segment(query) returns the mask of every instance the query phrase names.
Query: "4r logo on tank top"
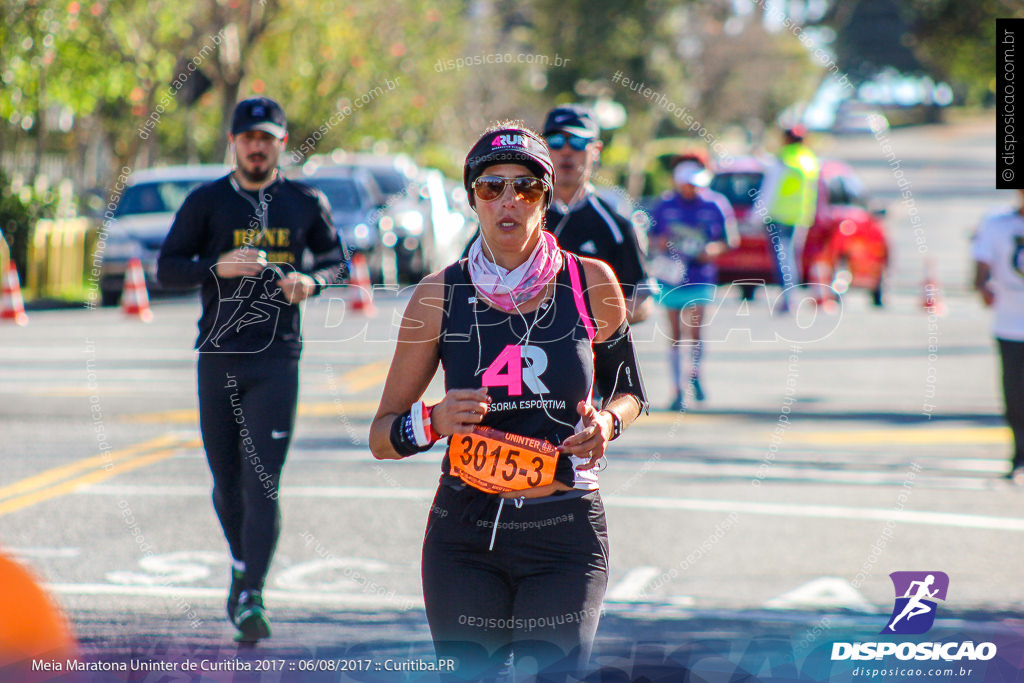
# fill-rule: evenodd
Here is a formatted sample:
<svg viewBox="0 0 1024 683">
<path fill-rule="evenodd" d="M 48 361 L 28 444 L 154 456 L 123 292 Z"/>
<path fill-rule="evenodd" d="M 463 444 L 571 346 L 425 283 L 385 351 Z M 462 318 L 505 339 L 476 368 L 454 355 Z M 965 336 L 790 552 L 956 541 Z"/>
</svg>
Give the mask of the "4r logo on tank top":
<svg viewBox="0 0 1024 683">
<path fill-rule="evenodd" d="M 540 378 L 548 366 L 548 358 L 546 353 L 540 346 L 526 345 L 507 345 L 483 372 L 482 387 L 505 387 L 509 397 L 523 396 L 524 385 L 533 394 L 542 395 L 550 391 Z M 493 404 L 490 410 L 519 409 L 535 407 L 564 408 L 564 400 L 540 400 L 524 400 Z"/>
</svg>

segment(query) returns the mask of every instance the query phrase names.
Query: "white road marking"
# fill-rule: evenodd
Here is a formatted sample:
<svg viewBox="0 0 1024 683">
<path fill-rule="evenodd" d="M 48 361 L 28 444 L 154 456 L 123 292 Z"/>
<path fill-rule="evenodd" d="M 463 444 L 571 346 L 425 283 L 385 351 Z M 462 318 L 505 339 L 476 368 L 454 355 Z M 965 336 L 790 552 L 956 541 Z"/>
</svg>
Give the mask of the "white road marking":
<svg viewBox="0 0 1024 683">
<path fill-rule="evenodd" d="M 659 568 L 651 566 L 638 566 L 629 570 L 623 578 L 607 591 L 606 601 L 617 602 L 635 602 L 640 601 L 644 594 L 644 589 L 659 573 Z"/>
<path fill-rule="evenodd" d="M 901 485 L 906 479 L 905 473 L 823 468 L 819 466 L 797 466 L 774 463 L 763 478 L 773 480 L 787 480 L 814 481 L 824 483 L 867 485 Z M 729 463 L 674 462 L 660 462 L 649 470 L 660 474 L 681 474 L 691 476 L 702 476 L 723 479 L 753 479 L 758 477 L 763 463 L 734 464 Z M 915 484 L 920 485 L 925 482 L 933 486 L 957 487 L 980 490 L 985 488 L 991 477 L 973 477 L 921 476 Z M 1002 472 L 1004 468 L 991 467 L 980 471 Z M 936 474 L 935 469 L 929 469 L 929 474 Z"/>
<path fill-rule="evenodd" d="M 383 562 L 368 558 L 328 558 L 308 561 L 282 570 L 276 575 L 274 583 L 282 589 L 301 592 L 318 590 L 338 594 L 359 590 L 359 586 L 370 581 L 365 574 L 380 574 L 390 571 L 390 566 Z M 317 574 L 325 574 L 334 578 L 329 581 L 317 581 L 310 578 Z"/>
<path fill-rule="evenodd" d="M 148 555 L 139 561 L 139 567 L 148 573 L 125 571 L 107 572 L 105 579 L 112 584 L 136 586 L 149 586 L 194 582 L 211 576 L 211 565 L 227 564 L 227 554 L 211 551 L 189 551 L 185 550 L 157 555 Z"/>
<path fill-rule="evenodd" d="M 687 499 L 609 495 L 604 498 L 608 508 L 617 508 L 747 514 L 761 516 L 801 517 L 838 519 L 861 522 L 893 521 L 907 524 L 1020 532 L 1024 531 L 1024 518 L 923 511 L 792 503 L 761 503 L 746 501 L 703 499 Z M 291 486 L 282 488 L 283 498 L 317 498 L 362 500 L 373 499 L 396 500 L 432 500 L 436 489 L 388 487 Z M 86 486 L 69 495 L 171 496 L 209 496 L 209 488 L 199 486 L 122 485 Z"/>
<path fill-rule="evenodd" d="M 268 605 L 283 606 L 291 604 L 312 604 L 343 608 L 375 611 L 384 610 L 406 611 L 412 609 L 423 609 L 422 595 L 406 595 L 344 594 L 327 592 L 283 590 L 270 588 L 263 592 Z M 161 598 L 205 600 L 220 602 L 226 598 L 227 588 L 190 587 L 186 586 L 133 586 L 99 583 L 53 583 L 43 586 L 56 595 L 151 597 Z"/>
<path fill-rule="evenodd" d="M 871 522 L 892 520 L 908 524 L 1016 531 L 1024 531 L 1024 518 L 1018 518 L 925 511 L 899 510 L 888 508 L 865 508 L 808 504 L 764 503 L 741 501 L 690 499 L 647 498 L 624 496 L 610 496 L 605 499 L 609 507 L 626 507 L 635 509 L 676 510 L 750 514 L 757 515 L 840 519 Z"/>
<path fill-rule="evenodd" d="M 81 553 L 81 548 L 70 548 L 16 547 L 3 547 L 2 551 L 15 557 L 30 558 L 71 558 L 78 557 Z"/>
<path fill-rule="evenodd" d="M 839 608 L 850 609 L 862 612 L 876 612 L 874 606 L 854 587 L 845 579 L 837 577 L 822 577 L 804 584 L 793 590 L 765 602 L 765 607 L 777 609 L 830 609 Z"/>
<path fill-rule="evenodd" d="M 671 596 L 666 599 L 668 603 L 676 607 L 681 607 L 686 608 L 694 606 L 696 601 L 692 596 L 686 596 L 680 595 L 678 596 Z"/>
</svg>

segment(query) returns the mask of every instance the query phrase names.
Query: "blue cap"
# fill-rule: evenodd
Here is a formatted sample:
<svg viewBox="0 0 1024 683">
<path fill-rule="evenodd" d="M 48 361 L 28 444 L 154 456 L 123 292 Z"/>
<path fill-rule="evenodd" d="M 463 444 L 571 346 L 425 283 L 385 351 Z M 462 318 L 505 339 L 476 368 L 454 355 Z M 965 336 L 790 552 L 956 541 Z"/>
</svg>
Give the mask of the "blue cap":
<svg viewBox="0 0 1024 683">
<path fill-rule="evenodd" d="M 554 133 L 562 132 L 588 139 L 597 138 L 600 134 L 600 128 L 593 113 L 589 108 L 582 105 L 573 104 L 555 108 L 548 113 L 543 130 L 544 136 Z"/>
<path fill-rule="evenodd" d="M 284 139 L 287 135 L 287 125 L 284 113 L 279 104 L 273 100 L 265 97 L 254 97 L 239 102 L 234 111 L 231 130 L 232 136 L 252 130 L 258 130 L 266 132 L 279 139 Z"/>
</svg>

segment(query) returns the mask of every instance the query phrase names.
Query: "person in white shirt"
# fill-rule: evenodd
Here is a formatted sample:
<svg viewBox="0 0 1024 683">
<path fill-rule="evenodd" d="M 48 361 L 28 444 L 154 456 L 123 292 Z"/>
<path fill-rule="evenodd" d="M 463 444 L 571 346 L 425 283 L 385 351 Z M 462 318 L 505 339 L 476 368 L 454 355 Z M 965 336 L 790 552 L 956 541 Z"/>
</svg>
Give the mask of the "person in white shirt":
<svg viewBox="0 0 1024 683">
<path fill-rule="evenodd" d="M 975 263 L 975 287 L 980 294 L 985 305 L 994 308 L 994 317 L 992 330 L 999 347 L 1002 365 L 1002 381 L 1006 420 L 1013 434 L 1013 455 L 1007 478 L 1014 479 L 1024 477 L 1024 190 L 1018 190 L 1020 197 L 1020 209 L 992 213 L 983 220 L 973 240 L 972 253 Z"/>
</svg>

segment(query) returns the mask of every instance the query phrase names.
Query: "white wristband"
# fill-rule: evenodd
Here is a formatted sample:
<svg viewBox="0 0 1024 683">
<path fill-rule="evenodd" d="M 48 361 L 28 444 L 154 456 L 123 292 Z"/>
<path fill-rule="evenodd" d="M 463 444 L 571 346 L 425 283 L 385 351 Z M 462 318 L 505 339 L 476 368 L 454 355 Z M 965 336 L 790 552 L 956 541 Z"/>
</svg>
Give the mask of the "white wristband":
<svg viewBox="0 0 1024 683">
<path fill-rule="evenodd" d="M 411 416 L 414 440 L 418 446 L 422 447 L 431 446 L 434 442 L 430 435 L 428 426 L 430 422 L 425 422 L 426 407 L 422 401 L 418 401 L 411 406 Z"/>
</svg>

